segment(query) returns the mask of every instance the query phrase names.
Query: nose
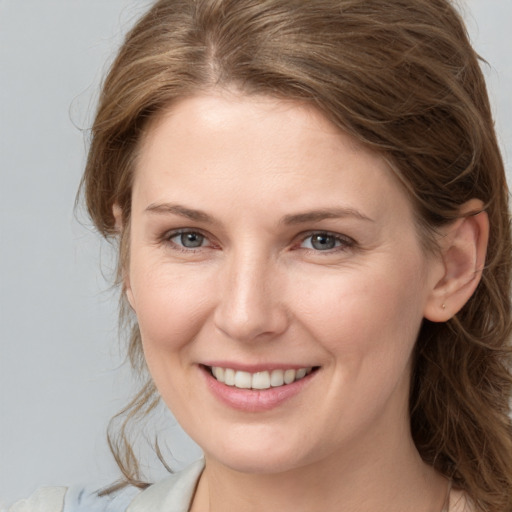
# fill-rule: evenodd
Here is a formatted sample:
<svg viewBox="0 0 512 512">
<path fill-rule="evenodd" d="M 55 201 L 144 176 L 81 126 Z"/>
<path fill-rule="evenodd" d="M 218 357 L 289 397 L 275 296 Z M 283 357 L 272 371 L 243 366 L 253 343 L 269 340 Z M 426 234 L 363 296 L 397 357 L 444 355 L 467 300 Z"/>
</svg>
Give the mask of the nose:
<svg viewBox="0 0 512 512">
<path fill-rule="evenodd" d="M 225 269 L 219 276 L 222 283 L 219 290 L 218 301 L 214 316 L 214 321 L 217 328 L 230 338 L 240 341 L 247 341 L 269 339 L 275 338 L 287 329 L 289 318 L 283 299 L 283 289 L 277 265 L 264 255 L 259 257 L 239 255 L 228 259 Z"/>
</svg>

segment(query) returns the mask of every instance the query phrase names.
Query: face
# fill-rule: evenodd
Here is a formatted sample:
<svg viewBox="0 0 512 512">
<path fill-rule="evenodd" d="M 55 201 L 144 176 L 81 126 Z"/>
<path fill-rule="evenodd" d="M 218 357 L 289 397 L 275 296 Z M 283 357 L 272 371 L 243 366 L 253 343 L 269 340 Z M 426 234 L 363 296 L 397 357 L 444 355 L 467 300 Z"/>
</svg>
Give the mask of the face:
<svg viewBox="0 0 512 512">
<path fill-rule="evenodd" d="M 184 428 L 203 449 L 207 459 L 243 471 L 276 472 L 318 463 L 333 457 L 359 457 L 368 447 L 409 441 L 407 409 L 411 354 L 439 269 L 439 263 L 422 251 L 409 200 L 384 161 L 339 131 L 317 111 L 297 103 L 263 97 L 250 97 L 221 92 L 184 99 L 151 124 L 142 143 L 134 181 L 131 225 L 130 260 L 126 283 L 128 298 L 137 315 L 147 362 L 159 392 Z"/>
</svg>

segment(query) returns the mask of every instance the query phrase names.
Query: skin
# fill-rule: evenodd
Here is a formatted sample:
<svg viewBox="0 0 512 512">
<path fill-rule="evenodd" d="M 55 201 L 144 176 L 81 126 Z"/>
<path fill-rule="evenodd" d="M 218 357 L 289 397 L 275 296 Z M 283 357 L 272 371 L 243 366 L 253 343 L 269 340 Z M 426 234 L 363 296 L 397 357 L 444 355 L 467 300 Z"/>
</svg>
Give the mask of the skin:
<svg viewBox="0 0 512 512">
<path fill-rule="evenodd" d="M 409 431 L 408 400 L 412 352 L 423 317 L 442 322 L 459 309 L 476 284 L 461 272 L 462 264 L 478 262 L 482 255 L 465 256 L 484 224 L 462 220 L 443 233 L 443 252 L 436 257 L 423 251 L 408 197 L 382 158 L 357 144 L 312 108 L 289 101 L 224 91 L 214 91 L 179 101 L 150 124 L 142 142 L 134 180 L 132 202 L 130 260 L 125 283 L 128 299 L 137 315 L 148 366 L 161 395 L 188 434 L 204 449 L 206 464 L 192 507 L 194 511 L 246 510 L 315 511 L 441 511 L 447 482 L 422 462 Z M 209 390 L 203 365 L 213 361 L 244 365 L 317 367 L 300 391 L 270 410 L 252 412 L 229 407 Z M 313 244 L 315 234 L 323 234 L 334 247 L 324 250 Z M 183 231 L 194 235 L 198 248 L 184 247 Z M 466 291 L 451 302 L 446 286 Z M 453 265 L 443 255 L 453 255 Z"/>
</svg>

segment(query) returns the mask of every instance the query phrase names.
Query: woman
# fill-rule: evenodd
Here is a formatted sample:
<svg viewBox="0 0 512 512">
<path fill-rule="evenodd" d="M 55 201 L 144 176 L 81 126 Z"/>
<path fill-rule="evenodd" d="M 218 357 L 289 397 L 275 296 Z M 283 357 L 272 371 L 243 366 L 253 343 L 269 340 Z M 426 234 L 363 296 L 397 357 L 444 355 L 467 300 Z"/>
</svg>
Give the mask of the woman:
<svg viewBox="0 0 512 512">
<path fill-rule="evenodd" d="M 53 497 L 39 498 L 49 510 L 77 510 L 172 510 L 200 512 L 225 510 L 374 511 L 509 511 L 512 506 L 512 440 L 509 416 L 510 378 L 510 230 L 506 184 L 482 75 L 459 16 L 446 0 L 310 0 L 160 0 L 132 30 L 104 82 L 82 188 L 91 217 L 102 234 L 119 240 L 119 274 L 126 321 L 133 321 L 129 350 L 134 368 L 151 376 L 125 412 L 128 421 L 147 416 L 160 397 L 203 450 L 205 460 L 152 486 L 145 484 L 129 444 L 127 422 L 111 443 L 127 484 L 97 495 L 52 490 Z"/>
</svg>

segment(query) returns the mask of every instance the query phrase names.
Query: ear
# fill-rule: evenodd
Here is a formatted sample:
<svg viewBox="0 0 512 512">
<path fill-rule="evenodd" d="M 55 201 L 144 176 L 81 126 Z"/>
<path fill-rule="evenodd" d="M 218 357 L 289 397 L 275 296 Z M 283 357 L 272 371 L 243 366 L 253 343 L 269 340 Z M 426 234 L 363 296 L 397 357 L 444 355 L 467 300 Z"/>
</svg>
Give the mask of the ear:
<svg viewBox="0 0 512 512">
<path fill-rule="evenodd" d="M 441 255 L 444 271 L 442 278 L 438 280 L 429 297 L 425 307 L 424 318 L 434 322 L 445 322 L 454 316 L 467 302 L 475 290 L 480 281 L 485 262 L 486 253 L 489 234 L 489 223 L 487 214 L 483 209 L 483 203 L 479 200 L 473 199 L 461 206 L 461 217 L 440 231 L 442 237 L 440 241 Z"/>
<path fill-rule="evenodd" d="M 122 210 L 120 206 L 116 201 L 112 206 L 112 211 L 115 222 L 114 226 L 117 233 L 121 234 L 123 226 L 122 214 Z"/>
<path fill-rule="evenodd" d="M 131 307 L 135 311 L 134 303 L 134 299 L 129 276 L 127 265 L 123 264 L 122 272 L 123 290 Z M 115 229 L 118 235 L 122 235 L 124 225 L 123 221 L 122 210 L 117 201 L 112 207 L 113 216 L 115 221 Z M 121 245 L 120 250 L 120 255 L 121 261 L 128 262 L 128 254 L 122 254 L 130 248 L 123 248 Z"/>
</svg>

